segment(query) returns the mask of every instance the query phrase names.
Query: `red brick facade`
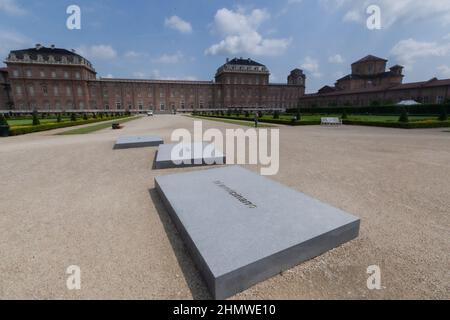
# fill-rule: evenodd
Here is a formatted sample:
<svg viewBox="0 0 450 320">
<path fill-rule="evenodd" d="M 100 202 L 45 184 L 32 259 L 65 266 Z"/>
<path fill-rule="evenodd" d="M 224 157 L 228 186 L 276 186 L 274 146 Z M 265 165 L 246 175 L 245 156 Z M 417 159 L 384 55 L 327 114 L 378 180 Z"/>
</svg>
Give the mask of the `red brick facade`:
<svg viewBox="0 0 450 320">
<path fill-rule="evenodd" d="M 315 94 L 307 94 L 300 98 L 300 105 L 306 107 L 352 106 L 369 106 L 375 104 L 395 104 L 404 100 L 414 100 L 420 103 L 429 104 L 443 103 L 450 98 L 450 79 L 440 80 L 435 78 L 428 81 L 403 84 L 402 66 L 397 65 L 392 67 L 386 72 L 387 60 L 372 56 L 368 56 L 352 64 L 352 73 L 338 80 L 334 87 L 328 86 L 323 87 Z"/>
<path fill-rule="evenodd" d="M 286 84 L 269 84 L 269 72 L 266 67 L 249 59 L 236 59 L 230 60 L 218 69 L 215 82 L 201 81 L 174 81 L 119 79 L 97 79 L 95 71 L 89 61 L 75 53 L 67 50 L 37 46 L 36 48 L 11 52 L 6 62 L 8 69 L 14 111 L 37 111 L 54 112 L 61 111 L 118 112 L 122 111 L 141 112 L 152 110 L 158 113 L 166 113 L 176 110 L 180 112 L 196 110 L 213 110 L 229 108 L 263 109 L 291 108 L 296 106 L 305 89 L 305 77 L 302 71 L 297 69 L 292 72 Z"/>
<path fill-rule="evenodd" d="M 444 80 L 433 79 L 423 82 L 403 84 L 403 67 L 396 65 L 386 71 L 387 60 L 372 56 L 368 56 L 352 64 L 352 73 L 338 80 L 334 86 L 325 86 L 315 94 L 305 94 L 305 76 L 302 70 L 294 69 L 289 76 L 286 84 L 269 84 L 269 71 L 265 66 L 250 59 L 236 58 L 228 61 L 216 71 L 215 81 L 183 81 L 116 79 L 97 79 L 95 70 L 89 61 L 72 51 L 50 47 L 38 46 L 32 49 L 12 51 L 6 61 L 7 69 L 0 69 L 0 110 L 27 112 L 35 110 L 46 112 L 72 111 L 83 112 L 119 112 L 130 111 L 134 113 L 152 110 L 156 113 L 185 112 L 196 110 L 245 109 L 255 110 L 262 109 L 270 110 L 294 108 L 298 105 L 308 107 L 343 106 L 367 106 L 374 103 L 383 104 L 391 104 L 406 100 L 415 100 L 422 103 L 443 103 L 450 98 L 450 79 Z"/>
<path fill-rule="evenodd" d="M 2 68 L 1 70 L 0 68 L 0 110 L 8 110 L 11 106 L 12 101 L 11 97 L 10 86 L 8 78 L 8 73 L 6 68 Z"/>
</svg>

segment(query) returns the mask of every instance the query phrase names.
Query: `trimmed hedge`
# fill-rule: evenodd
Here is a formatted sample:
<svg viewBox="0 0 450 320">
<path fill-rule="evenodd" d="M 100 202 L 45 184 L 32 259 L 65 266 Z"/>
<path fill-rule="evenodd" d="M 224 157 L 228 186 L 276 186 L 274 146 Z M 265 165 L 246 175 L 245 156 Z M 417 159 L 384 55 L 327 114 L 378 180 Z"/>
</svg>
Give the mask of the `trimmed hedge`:
<svg viewBox="0 0 450 320">
<path fill-rule="evenodd" d="M 368 126 L 383 127 L 393 128 L 408 129 L 422 129 L 437 128 L 441 128 L 450 127 L 450 122 L 446 122 L 434 121 L 433 122 L 427 121 L 405 122 L 385 122 L 365 121 L 343 120 L 343 124 L 346 125 Z"/>
<path fill-rule="evenodd" d="M 320 120 L 304 121 L 298 121 L 292 122 L 292 120 L 284 119 L 258 119 L 258 122 L 263 123 L 275 124 L 284 125 L 296 126 L 309 125 L 320 125 L 321 121 Z M 207 115 L 209 116 L 204 116 L 206 117 L 222 119 L 237 120 L 245 121 L 254 122 L 254 118 L 249 118 L 230 116 L 223 116 Z"/>
<path fill-rule="evenodd" d="M 126 115 L 121 117 L 107 118 L 102 119 L 98 119 L 82 120 L 66 122 L 56 123 L 50 123 L 33 126 L 13 127 L 10 128 L 10 136 L 14 136 L 32 133 L 51 130 L 56 129 L 77 126 L 94 123 L 110 121 L 112 120 L 128 118 Z"/>
<path fill-rule="evenodd" d="M 395 128 L 406 129 L 416 129 L 439 128 L 450 127 L 450 121 L 445 122 L 439 121 L 419 121 L 403 123 L 401 122 L 387 122 L 367 121 L 347 120 L 343 120 L 344 125 L 372 126 L 381 127 Z M 320 120 L 298 121 L 293 122 L 292 120 L 282 119 L 258 119 L 259 122 L 264 123 L 276 124 L 294 126 L 299 126 L 318 125 L 322 124 Z M 255 119 L 248 118 L 229 116 L 206 116 L 204 117 L 223 119 L 238 120 L 242 120 L 251 122 Z"/>
<path fill-rule="evenodd" d="M 355 107 L 344 106 L 340 107 L 301 107 L 300 109 L 303 114 L 343 114 L 344 110 L 349 114 L 355 114 L 386 115 L 400 115 L 404 107 L 409 115 L 440 115 L 443 109 L 445 109 L 447 113 L 450 113 L 450 104 L 421 104 L 423 105 L 407 106 L 399 106 L 393 105 L 377 106 Z M 298 111 L 296 107 L 295 109 L 288 109 L 287 113 L 295 114 Z"/>
</svg>

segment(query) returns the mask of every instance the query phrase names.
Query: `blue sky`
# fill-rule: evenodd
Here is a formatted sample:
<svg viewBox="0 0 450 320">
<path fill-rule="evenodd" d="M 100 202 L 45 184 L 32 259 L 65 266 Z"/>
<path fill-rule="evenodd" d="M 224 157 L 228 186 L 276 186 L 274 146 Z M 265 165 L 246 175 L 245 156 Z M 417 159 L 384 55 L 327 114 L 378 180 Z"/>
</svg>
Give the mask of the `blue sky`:
<svg viewBox="0 0 450 320">
<path fill-rule="evenodd" d="M 351 63 L 368 54 L 372 54 L 389 59 L 389 65 L 400 64 L 405 66 L 406 82 L 427 80 L 435 76 L 439 78 L 450 78 L 450 0 L 370 0 L 252 0 L 233 1 L 193 0 L 133 0 L 129 1 L 109 0 L 92 1 L 78 0 L 49 0 L 43 1 L 21 0 L 0 0 L 0 55 L 5 58 L 9 50 L 30 47 L 37 43 L 75 49 L 91 60 L 100 76 L 136 78 L 187 79 L 212 80 L 217 67 L 225 62 L 226 57 L 250 57 L 268 66 L 272 74 L 271 81 L 284 83 L 289 72 L 295 68 L 302 68 L 307 75 L 307 92 L 313 92 L 327 84 L 334 84 L 335 80 L 349 73 Z M 66 25 L 66 8 L 74 3 L 81 8 L 81 30 L 67 30 Z M 377 4 L 381 11 L 381 30 L 369 30 L 366 25 L 367 15 L 366 10 L 370 4 Z"/>
</svg>

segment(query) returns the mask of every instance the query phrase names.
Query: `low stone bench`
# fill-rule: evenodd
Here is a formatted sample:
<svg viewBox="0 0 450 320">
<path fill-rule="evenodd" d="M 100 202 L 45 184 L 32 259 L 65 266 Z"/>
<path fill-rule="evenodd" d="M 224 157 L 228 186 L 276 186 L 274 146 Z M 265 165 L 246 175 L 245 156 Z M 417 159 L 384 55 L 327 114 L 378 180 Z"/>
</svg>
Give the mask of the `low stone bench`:
<svg viewBox="0 0 450 320">
<path fill-rule="evenodd" d="M 321 118 L 321 125 L 342 125 L 343 123 L 341 119 L 337 118 L 329 117 L 325 117 L 327 118 Z"/>
</svg>

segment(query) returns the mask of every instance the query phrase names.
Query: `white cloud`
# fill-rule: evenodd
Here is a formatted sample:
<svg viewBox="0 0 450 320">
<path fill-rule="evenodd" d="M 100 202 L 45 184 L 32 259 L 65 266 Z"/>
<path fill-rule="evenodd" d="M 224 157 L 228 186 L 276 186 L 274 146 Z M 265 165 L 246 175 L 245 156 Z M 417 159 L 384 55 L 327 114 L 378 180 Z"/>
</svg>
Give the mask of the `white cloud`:
<svg viewBox="0 0 450 320">
<path fill-rule="evenodd" d="M 165 26 L 172 29 L 176 30 L 182 33 L 187 34 L 192 33 L 192 27 L 190 23 L 186 21 L 175 15 L 173 16 L 165 19 Z"/>
<path fill-rule="evenodd" d="M 301 63 L 301 68 L 306 71 L 310 73 L 314 78 L 319 78 L 323 75 L 320 72 L 320 66 L 318 60 L 315 59 L 308 56 L 304 59 L 304 60 L 302 64 Z"/>
<path fill-rule="evenodd" d="M 113 48 L 112 46 L 108 45 L 94 45 L 92 46 L 82 46 L 77 49 L 77 52 L 81 55 L 87 58 L 92 59 L 96 59 L 109 60 L 114 59 L 117 57 L 117 53 Z"/>
<path fill-rule="evenodd" d="M 152 60 L 152 62 L 156 63 L 167 64 L 174 64 L 178 63 L 182 61 L 184 57 L 182 53 L 180 52 L 178 52 L 174 54 L 164 54 L 157 58 Z"/>
<path fill-rule="evenodd" d="M 327 8 L 342 9 L 346 11 L 343 20 L 347 22 L 360 22 L 365 21 L 368 16 L 366 10 L 369 5 L 377 5 L 381 8 L 382 28 L 388 28 L 394 24 L 400 22 L 405 22 L 410 23 L 418 20 L 433 19 L 445 25 L 450 24 L 450 0 L 429 0 L 425 1 L 415 0 L 354 0 L 321 0 L 321 4 Z"/>
<path fill-rule="evenodd" d="M 133 72 L 133 74 L 132 74 L 134 78 L 142 79 L 146 78 L 147 75 L 143 72 L 137 71 L 139 72 Z"/>
<path fill-rule="evenodd" d="M 442 76 L 446 78 L 450 78 L 450 66 L 446 65 L 442 65 L 437 68 L 437 69 Z"/>
<path fill-rule="evenodd" d="M 344 60 L 340 54 L 335 54 L 337 55 L 330 56 L 328 60 L 330 62 L 328 63 L 340 64 L 344 63 Z"/>
<path fill-rule="evenodd" d="M 15 0 L 0 0 L 0 12 L 4 12 L 7 14 L 15 16 L 18 16 L 26 14 L 26 10 L 19 6 Z"/>
<path fill-rule="evenodd" d="M 109 79 L 111 79 L 115 77 L 111 74 L 107 74 L 104 78 Z"/>
<path fill-rule="evenodd" d="M 397 59 L 400 63 L 405 65 L 408 69 L 412 68 L 417 59 L 435 57 L 442 57 L 450 54 L 450 43 L 440 44 L 436 42 L 422 42 L 409 38 L 411 39 L 402 40 L 395 45 L 392 49 L 391 52 Z"/>
<path fill-rule="evenodd" d="M 127 51 L 124 55 L 125 58 L 131 59 L 135 59 L 140 58 L 144 56 L 146 56 L 146 54 L 144 53 L 133 51 Z"/>
<path fill-rule="evenodd" d="M 7 56 L 11 50 L 17 50 L 32 46 L 32 41 L 27 37 L 14 31 L 0 30 L 0 59 Z"/>
<path fill-rule="evenodd" d="M 275 56 L 284 53 L 290 44 L 292 40 L 284 38 L 278 39 L 265 38 L 257 31 L 262 23 L 270 19 L 270 15 L 265 9 L 254 9 L 250 14 L 246 14 L 244 10 L 239 10 L 235 11 L 224 8 L 217 11 L 214 20 L 214 30 L 225 38 L 218 43 L 213 45 L 205 51 L 205 54 L 212 55 L 225 54 L 235 55 L 242 53 L 259 56 Z"/>
<path fill-rule="evenodd" d="M 276 16 L 279 17 L 289 12 L 293 6 L 301 4 L 304 1 L 302 0 L 287 0 L 287 1 L 284 6 Z"/>
<path fill-rule="evenodd" d="M 196 81 L 197 79 L 197 77 L 193 76 L 162 76 L 159 70 L 157 69 L 155 69 L 151 71 L 150 76 L 151 79 L 160 80 L 175 80 Z"/>
<path fill-rule="evenodd" d="M 351 10 L 347 12 L 343 18 L 343 21 L 346 22 L 361 22 L 365 19 L 364 18 L 361 12 L 357 10 Z"/>
</svg>

